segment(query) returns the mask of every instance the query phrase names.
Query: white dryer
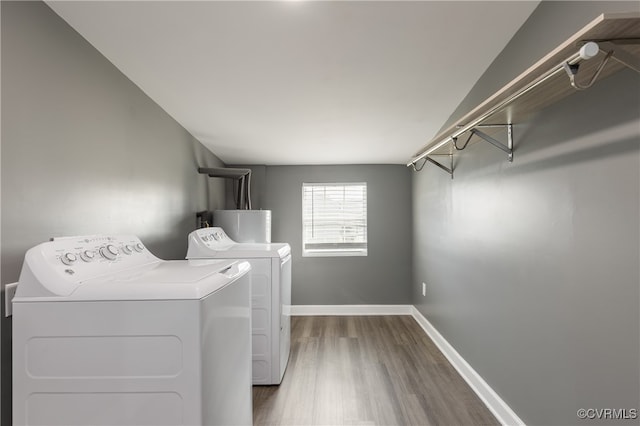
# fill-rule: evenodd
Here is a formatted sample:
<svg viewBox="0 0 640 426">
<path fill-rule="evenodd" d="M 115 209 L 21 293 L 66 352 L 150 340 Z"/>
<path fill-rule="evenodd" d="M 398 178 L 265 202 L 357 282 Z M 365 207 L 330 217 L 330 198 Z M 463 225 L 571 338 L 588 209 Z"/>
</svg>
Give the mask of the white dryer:
<svg viewBox="0 0 640 426">
<path fill-rule="evenodd" d="M 246 262 L 222 261 L 163 261 L 151 254 L 135 236 L 87 236 L 58 239 L 38 245 L 27 251 L 13 304 L 13 424 L 79 425 L 252 425 L 250 306 L 250 265 Z"/>
<path fill-rule="evenodd" d="M 280 384 L 287 366 L 290 350 L 291 276 L 291 249 L 288 243 L 238 243 L 229 238 L 222 228 L 212 227 L 195 230 L 189 236 L 187 259 L 246 259 L 251 263 L 252 327 L 252 373 L 254 385 L 265 385 Z"/>
</svg>

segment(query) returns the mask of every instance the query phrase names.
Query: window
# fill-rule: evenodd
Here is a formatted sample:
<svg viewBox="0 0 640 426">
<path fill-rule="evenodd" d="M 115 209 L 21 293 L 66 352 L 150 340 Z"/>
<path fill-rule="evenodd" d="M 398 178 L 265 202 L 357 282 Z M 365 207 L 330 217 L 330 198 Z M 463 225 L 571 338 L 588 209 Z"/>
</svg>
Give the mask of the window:
<svg viewBox="0 0 640 426">
<path fill-rule="evenodd" d="M 341 184 L 317 183 L 303 183 L 302 193 L 303 229 L 303 256 L 367 256 L 367 183 L 345 183 Z"/>
</svg>

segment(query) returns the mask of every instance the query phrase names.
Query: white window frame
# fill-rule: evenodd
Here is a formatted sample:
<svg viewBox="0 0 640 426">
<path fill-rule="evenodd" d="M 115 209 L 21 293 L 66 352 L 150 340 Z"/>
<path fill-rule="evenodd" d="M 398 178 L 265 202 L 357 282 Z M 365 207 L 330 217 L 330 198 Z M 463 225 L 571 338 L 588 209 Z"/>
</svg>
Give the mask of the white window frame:
<svg viewBox="0 0 640 426">
<path fill-rule="evenodd" d="M 358 182 L 336 183 L 322 182 L 324 183 L 303 183 L 302 188 L 302 257 L 332 257 L 355 256 L 368 256 L 368 207 L 367 182 Z M 304 228 L 309 225 L 305 223 L 313 219 L 306 217 L 309 210 L 305 210 L 305 189 L 311 187 L 325 188 L 332 187 L 342 187 L 344 192 L 344 187 L 364 187 L 364 217 L 357 219 L 360 221 L 364 220 L 364 241 L 361 241 L 362 237 L 354 244 L 364 245 L 364 247 L 349 247 L 350 243 L 344 241 L 345 234 L 342 235 L 343 241 L 336 241 L 325 243 L 328 245 L 334 245 L 334 248 L 308 248 L 306 247 L 314 242 L 307 241 L 307 235 Z M 323 244 L 321 243 L 315 243 L 315 245 Z M 344 243 L 344 247 L 339 246 Z"/>
</svg>

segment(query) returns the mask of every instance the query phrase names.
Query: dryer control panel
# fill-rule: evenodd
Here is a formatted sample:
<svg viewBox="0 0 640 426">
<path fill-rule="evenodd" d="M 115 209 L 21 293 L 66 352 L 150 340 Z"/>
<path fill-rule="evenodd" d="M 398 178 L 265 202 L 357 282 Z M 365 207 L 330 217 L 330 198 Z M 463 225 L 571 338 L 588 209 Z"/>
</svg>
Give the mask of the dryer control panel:
<svg viewBox="0 0 640 426">
<path fill-rule="evenodd" d="M 202 228 L 192 232 L 191 236 L 197 239 L 199 244 L 202 244 L 207 247 L 215 250 L 227 248 L 232 245 L 237 244 L 225 232 L 221 227 L 210 227 L 208 228 Z"/>
<path fill-rule="evenodd" d="M 118 236 L 92 235 L 71 237 L 55 238 L 51 241 L 40 244 L 31 249 L 26 253 L 16 297 L 46 295 L 67 295 L 80 285 L 87 280 L 110 276 L 137 266 L 145 265 L 161 261 L 157 257 L 150 253 L 136 236 Z"/>
</svg>

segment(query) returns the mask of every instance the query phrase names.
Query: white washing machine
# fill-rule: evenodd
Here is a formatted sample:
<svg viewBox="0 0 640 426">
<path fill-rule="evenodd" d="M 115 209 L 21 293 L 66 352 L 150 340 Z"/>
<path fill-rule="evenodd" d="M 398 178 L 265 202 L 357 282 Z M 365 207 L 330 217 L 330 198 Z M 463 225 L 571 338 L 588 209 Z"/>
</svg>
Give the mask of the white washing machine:
<svg viewBox="0 0 640 426">
<path fill-rule="evenodd" d="M 58 239 L 38 245 L 27 252 L 13 304 L 13 424 L 21 425 L 252 425 L 250 306 L 250 266 L 248 262 L 230 261 L 166 261 L 156 258 L 135 236 L 87 236 Z"/>
<path fill-rule="evenodd" d="M 223 229 L 218 227 L 197 229 L 189 235 L 187 259 L 246 259 L 251 263 L 252 335 L 252 376 L 254 385 L 265 385 L 280 384 L 287 366 L 290 350 L 291 277 L 291 249 L 288 243 L 237 243 L 227 236 Z"/>
</svg>

